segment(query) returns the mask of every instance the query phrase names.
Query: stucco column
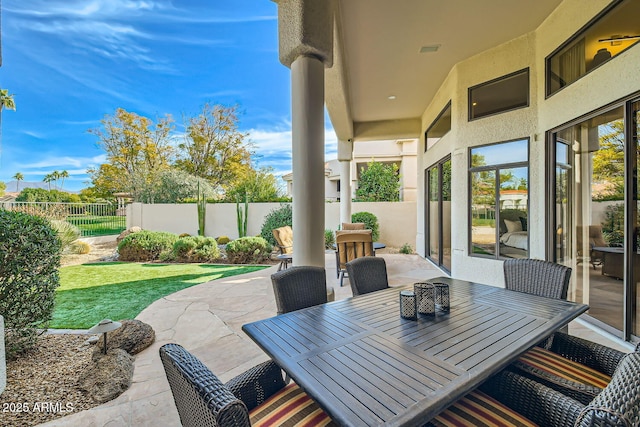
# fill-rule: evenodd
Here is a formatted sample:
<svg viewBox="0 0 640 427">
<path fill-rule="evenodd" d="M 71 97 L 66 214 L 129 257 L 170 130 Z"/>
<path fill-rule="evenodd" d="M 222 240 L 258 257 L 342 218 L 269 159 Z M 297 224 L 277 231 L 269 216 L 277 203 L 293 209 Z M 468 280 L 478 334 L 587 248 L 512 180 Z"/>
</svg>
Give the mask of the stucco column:
<svg viewBox="0 0 640 427">
<path fill-rule="evenodd" d="M 332 67 L 333 55 L 333 29 L 335 0 L 275 0 L 278 5 L 279 47 L 280 62 L 291 68 L 292 90 L 292 155 L 293 195 L 292 199 L 294 243 L 293 265 L 308 265 L 325 267 L 324 241 L 325 205 L 324 178 L 324 67 Z"/>
<path fill-rule="evenodd" d="M 293 197 L 294 265 L 312 265 L 324 267 L 325 263 L 324 246 L 325 201 L 324 176 L 324 64 L 314 57 L 301 56 L 291 64 L 292 84 L 292 125 Z"/>
<path fill-rule="evenodd" d="M 353 142 L 350 140 L 346 141 L 338 140 L 338 158 L 340 166 L 340 223 L 351 223 L 351 203 L 352 197 L 351 174 L 351 162 L 353 155 Z"/>
</svg>

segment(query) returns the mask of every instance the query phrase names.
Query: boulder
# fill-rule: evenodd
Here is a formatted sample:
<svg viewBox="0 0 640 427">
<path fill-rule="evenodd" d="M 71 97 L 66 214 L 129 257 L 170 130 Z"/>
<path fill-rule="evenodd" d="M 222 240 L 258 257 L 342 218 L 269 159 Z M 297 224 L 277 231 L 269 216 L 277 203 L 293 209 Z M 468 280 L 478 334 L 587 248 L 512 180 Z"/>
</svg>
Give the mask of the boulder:
<svg viewBox="0 0 640 427">
<path fill-rule="evenodd" d="M 131 355 L 135 355 L 153 343 L 155 339 L 155 333 L 151 326 L 138 320 L 120 320 L 122 326 L 118 329 L 107 333 L 107 346 L 108 350 L 118 348 L 127 352 Z M 102 353 L 104 345 L 104 341 L 101 336 L 93 353 Z"/>
<path fill-rule="evenodd" d="M 141 231 L 141 227 L 137 226 L 133 226 L 126 230 L 122 231 L 118 237 L 116 238 L 116 242 L 119 243 L 126 237 L 130 234 Z"/>
<path fill-rule="evenodd" d="M 130 387 L 134 368 L 133 362 L 134 358 L 125 351 L 117 348 L 108 349 L 108 354 L 94 353 L 93 361 L 87 371 L 81 375 L 79 382 L 80 388 L 89 394 L 94 401 L 99 403 L 103 403 L 114 399 Z"/>
</svg>

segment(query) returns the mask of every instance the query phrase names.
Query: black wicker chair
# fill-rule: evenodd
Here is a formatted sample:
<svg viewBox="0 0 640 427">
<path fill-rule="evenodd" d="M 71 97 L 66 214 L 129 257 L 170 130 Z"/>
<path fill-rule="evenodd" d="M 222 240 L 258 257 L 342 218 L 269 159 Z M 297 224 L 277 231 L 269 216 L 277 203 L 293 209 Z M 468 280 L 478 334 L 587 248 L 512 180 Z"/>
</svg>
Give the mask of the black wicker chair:
<svg viewBox="0 0 640 427">
<path fill-rule="evenodd" d="M 509 259 L 504 261 L 503 267 L 506 289 L 552 298 L 561 299 L 566 299 L 568 291 L 569 282 L 571 274 L 571 268 L 558 264 L 542 260 L 526 259 Z"/>
<path fill-rule="evenodd" d="M 224 384 L 199 360 L 178 344 L 166 344 L 160 348 L 159 352 L 180 418 L 181 424 L 188 427 L 251 427 L 251 422 L 266 421 L 282 426 L 316 425 L 312 422 L 299 424 L 300 419 L 312 413 L 316 414 L 314 419 L 320 419 L 333 425 L 314 401 L 309 404 L 300 404 L 296 402 L 308 400 L 306 396 L 300 397 L 303 392 L 294 384 L 285 387 L 281 369 L 272 361 L 265 362 L 252 368 Z"/>
<path fill-rule="evenodd" d="M 624 357 L 613 374 L 611 381 L 607 387 L 586 405 L 531 379 L 506 370 L 488 380 L 481 386 L 481 390 L 492 396 L 527 418 L 544 427 L 568 426 L 585 427 L 605 426 L 628 427 L 640 425 L 640 353 L 631 353 Z"/>
<path fill-rule="evenodd" d="M 325 303 L 327 302 L 326 272 L 324 268 L 312 266 L 296 266 L 274 273 L 271 277 L 277 308 L 277 314 L 282 314 Z"/>
<path fill-rule="evenodd" d="M 528 352 L 510 366 L 517 369 L 520 373 L 581 402 L 586 405 L 604 389 L 621 361 L 628 354 L 609 347 L 583 339 L 558 332 L 554 334 L 549 350 L 552 354 L 538 349 Z"/>
<path fill-rule="evenodd" d="M 178 344 L 166 344 L 160 348 L 159 352 L 181 421 L 183 426 L 201 427 L 206 426 L 250 426 L 249 410 L 259 405 L 276 392 L 285 387 L 281 369 L 272 361 L 266 362 L 251 369 L 225 385 L 200 361 Z"/>
<path fill-rule="evenodd" d="M 346 269 L 348 273 L 349 280 L 354 297 L 355 296 L 364 294 L 388 288 L 389 287 L 385 260 L 382 257 L 368 256 L 355 259 L 346 263 Z"/>
</svg>

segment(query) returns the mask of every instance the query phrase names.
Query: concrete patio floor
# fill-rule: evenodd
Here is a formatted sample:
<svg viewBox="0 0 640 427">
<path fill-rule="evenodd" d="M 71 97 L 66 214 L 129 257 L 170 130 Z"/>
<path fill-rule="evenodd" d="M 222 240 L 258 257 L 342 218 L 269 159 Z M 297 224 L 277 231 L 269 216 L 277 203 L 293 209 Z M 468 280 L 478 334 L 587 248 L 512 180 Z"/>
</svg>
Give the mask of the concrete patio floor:
<svg viewBox="0 0 640 427">
<path fill-rule="evenodd" d="M 116 399 L 92 409 L 63 417 L 41 425 L 53 427 L 79 426 L 88 427 L 144 426 L 163 427 L 180 426 L 179 419 L 157 350 L 164 344 L 172 342 L 180 344 L 200 359 L 224 381 L 269 358 L 240 330 L 243 324 L 276 315 L 276 308 L 270 280 L 271 274 L 277 271 L 277 265 L 257 272 L 216 280 L 188 288 L 156 301 L 136 318 L 151 325 L 156 333 L 156 342 L 136 356 L 132 386 Z M 441 271 L 417 255 L 382 254 L 387 263 L 390 286 L 401 285 L 445 275 Z M 336 300 L 352 296 L 347 278 L 342 289 L 336 278 L 335 255 L 329 252 L 326 256 L 327 284 L 336 290 Z M 577 322 L 570 324 L 570 332 L 627 351 L 631 349 L 597 334 Z"/>
</svg>

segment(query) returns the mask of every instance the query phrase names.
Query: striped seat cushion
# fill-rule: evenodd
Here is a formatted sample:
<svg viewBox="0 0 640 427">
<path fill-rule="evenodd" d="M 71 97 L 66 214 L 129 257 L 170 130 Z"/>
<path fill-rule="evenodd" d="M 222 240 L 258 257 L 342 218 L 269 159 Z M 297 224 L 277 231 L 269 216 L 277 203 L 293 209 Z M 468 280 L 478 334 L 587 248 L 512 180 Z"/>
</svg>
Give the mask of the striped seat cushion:
<svg viewBox="0 0 640 427">
<path fill-rule="evenodd" d="M 431 424 L 438 427 L 505 427 L 509 426 L 526 427 L 538 426 L 536 424 L 489 396 L 479 391 L 475 391 L 468 394 L 431 420 Z"/>
<path fill-rule="evenodd" d="M 259 406 L 253 409 L 250 413 L 250 417 L 251 425 L 264 427 L 269 426 L 294 426 L 298 427 L 311 426 L 334 426 L 336 425 L 326 413 L 301 389 L 295 383 L 291 383 Z"/>
<path fill-rule="evenodd" d="M 534 347 L 518 359 L 516 366 L 526 369 L 528 367 L 542 371 L 548 374 L 557 376 L 566 380 L 603 389 L 609 384 L 612 378 L 607 375 L 582 364 L 572 361 L 548 350 L 538 347 Z M 519 366 L 521 363 L 525 367 Z"/>
</svg>

